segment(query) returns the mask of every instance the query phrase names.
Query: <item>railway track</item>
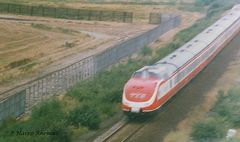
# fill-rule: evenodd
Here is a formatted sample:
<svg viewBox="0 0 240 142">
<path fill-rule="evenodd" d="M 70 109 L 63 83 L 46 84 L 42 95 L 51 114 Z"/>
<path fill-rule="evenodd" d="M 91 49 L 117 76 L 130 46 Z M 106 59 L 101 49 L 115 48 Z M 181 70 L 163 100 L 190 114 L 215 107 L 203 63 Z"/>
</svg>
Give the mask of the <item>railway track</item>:
<svg viewBox="0 0 240 142">
<path fill-rule="evenodd" d="M 143 124 L 140 126 L 134 131 L 129 135 L 122 140 L 121 142 L 126 142 L 132 138 L 130 137 L 132 137 L 143 128 L 146 124 Z"/>
<path fill-rule="evenodd" d="M 93 141 L 94 142 L 126 142 L 131 139 L 134 135 L 144 128 L 150 121 L 152 121 L 154 117 L 153 116 L 151 117 L 145 118 L 137 120 L 130 120 L 126 117 L 125 117 L 117 123 L 106 132 Z"/>
<path fill-rule="evenodd" d="M 125 126 L 128 122 L 127 118 L 124 118 L 121 120 L 113 126 L 107 131 L 103 134 L 96 138 L 93 142 L 102 142 L 106 141 L 112 136 Z"/>
</svg>

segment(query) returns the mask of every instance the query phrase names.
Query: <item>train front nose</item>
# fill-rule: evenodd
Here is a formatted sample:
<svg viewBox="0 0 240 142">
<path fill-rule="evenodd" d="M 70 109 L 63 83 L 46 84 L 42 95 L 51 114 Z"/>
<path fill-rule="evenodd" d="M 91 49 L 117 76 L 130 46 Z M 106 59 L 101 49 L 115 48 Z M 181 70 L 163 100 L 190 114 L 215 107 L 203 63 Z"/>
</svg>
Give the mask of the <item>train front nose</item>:
<svg viewBox="0 0 240 142">
<path fill-rule="evenodd" d="M 130 80 L 125 86 L 123 97 L 122 109 L 125 111 L 129 111 L 134 113 L 138 113 L 142 111 L 144 108 L 145 107 L 151 105 L 153 98 L 154 93 L 156 86 L 157 83 L 154 81 L 144 80 L 138 80 L 132 79 L 134 80 Z"/>
</svg>

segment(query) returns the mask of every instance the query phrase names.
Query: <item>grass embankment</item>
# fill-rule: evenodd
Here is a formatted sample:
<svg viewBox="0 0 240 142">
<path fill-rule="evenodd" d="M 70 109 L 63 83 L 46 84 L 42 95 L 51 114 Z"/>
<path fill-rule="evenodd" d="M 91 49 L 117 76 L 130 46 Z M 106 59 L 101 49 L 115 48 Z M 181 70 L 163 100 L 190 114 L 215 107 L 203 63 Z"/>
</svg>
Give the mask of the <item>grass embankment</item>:
<svg viewBox="0 0 240 142">
<path fill-rule="evenodd" d="M 173 41 L 163 47 L 158 49 L 153 52 L 145 48 L 137 58 L 129 59 L 127 63 L 118 65 L 113 67 L 109 70 L 99 73 L 93 78 L 77 85 L 70 89 L 62 99 L 56 98 L 43 103 L 34 109 L 30 117 L 26 120 L 16 121 L 12 119 L 6 119 L 3 124 L 0 130 L 0 141 L 9 141 L 7 142 L 23 141 L 27 142 L 38 141 L 44 142 L 51 141 L 61 142 L 71 141 L 71 138 L 99 128 L 100 123 L 111 117 L 115 114 L 120 111 L 119 107 L 121 103 L 122 90 L 125 82 L 130 78 L 131 74 L 142 66 L 151 64 L 159 60 L 178 48 L 216 20 L 219 15 L 220 11 L 216 10 L 211 14 L 210 10 L 206 17 L 198 21 L 191 27 L 180 32 L 175 36 Z"/>
<path fill-rule="evenodd" d="M 240 129 L 240 99 L 240 89 L 230 89 L 225 95 L 223 91 L 219 91 L 217 101 L 213 107 L 210 112 L 207 113 L 205 119 L 198 122 L 193 125 L 193 129 L 191 135 L 194 141 L 199 142 L 239 142 L 240 140 L 240 136 L 238 135 L 233 138 L 226 138 L 227 131 L 230 129 Z"/>
</svg>

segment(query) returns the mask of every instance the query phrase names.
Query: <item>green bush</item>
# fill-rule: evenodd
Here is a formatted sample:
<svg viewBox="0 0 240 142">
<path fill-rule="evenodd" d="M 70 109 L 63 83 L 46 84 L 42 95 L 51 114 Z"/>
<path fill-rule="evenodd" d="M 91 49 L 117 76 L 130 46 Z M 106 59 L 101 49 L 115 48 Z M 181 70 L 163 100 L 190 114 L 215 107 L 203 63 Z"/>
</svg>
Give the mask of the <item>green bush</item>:
<svg viewBox="0 0 240 142">
<path fill-rule="evenodd" d="M 219 96 L 218 100 L 213 108 L 212 112 L 216 115 L 225 118 L 235 126 L 240 126 L 240 102 L 240 90 L 232 89 L 227 92 L 227 95 L 219 95 Z"/>
<path fill-rule="evenodd" d="M 11 128 L 6 129 L 0 133 L 1 136 L 0 139 L 1 142 L 44 142 L 71 142 L 71 133 L 70 129 L 67 128 L 67 126 L 60 123 L 57 124 L 55 123 L 48 127 L 50 127 L 51 128 L 47 128 L 43 129 L 44 128 L 39 129 L 38 127 L 35 127 L 33 122 L 26 122 L 24 123 L 19 123 Z M 37 132 L 38 131 L 43 133 L 46 132 L 53 133 L 51 134 L 36 134 Z M 19 134 L 22 132 L 30 132 L 31 134 L 29 135 Z"/>
<path fill-rule="evenodd" d="M 16 118 L 11 116 L 8 117 L 4 119 L 3 120 L 0 124 L 0 129 L 4 129 L 10 126 L 15 124 L 16 122 Z"/>
<path fill-rule="evenodd" d="M 56 100 L 49 100 L 49 101 L 41 103 L 39 106 L 33 109 L 31 116 L 28 121 L 12 123 L 3 129 L 0 130 L 0 135 L 3 136 L 0 140 L 0 141 L 17 142 L 15 141 L 34 142 L 32 141 L 39 142 L 71 142 L 71 132 L 69 128 L 67 127 L 66 118 L 66 114 L 63 110 L 63 108 L 60 102 Z M 33 135 L 20 135 L 20 132 L 29 132 Z M 39 132 L 43 132 L 53 133 L 51 134 L 46 134 L 48 135 L 40 134 L 36 134 L 38 130 Z"/>
<path fill-rule="evenodd" d="M 50 135 L 49 138 L 49 142 L 71 142 L 72 140 L 72 134 L 71 130 L 67 127 L 67 125 L 61 123 L 60 125 L 56 125 L 56 126 L 51 128 L 50 131 L 51 133 L 51 131 L 56 133 L 56 135 Z"/>
<path fill-rule="evenodd" d="M 34 120 L 38 120 L 44 118 L 44 119 L 46 118 L 51 119 L 51 121 L 55 120 L 58 121 L 64 119 L 65 115 L 65 113 L 63 111 L 63 107 L 60 101 L 56 100 L 51 100 L 44 102 L 38 106 L 34 108 L 32 112 L 31 117 Z M 46 115 L 47 114 L 49 115 Z"/>
<path fill-rule="evenodd" d="M 222 138 L 224 137 L 226 130 L 224 126 L 222 121 L 214 119 L 210 119 L 200 122 L 196 123 L 193 125 L 193 129 L 191 135 L 194 141 L 199 142 L 210 142 L 217 141 Z"/>
<path fill-rule="evenodd" d="M 145 56 L 147 55 L 151 55 L 152 53 L 152 49 L 149 47 L 146 46 L 142 49 L 141 54 Z"/>
<path fill-rule="evenodd" d="M 103 119 L 103 120 L 111 117 L 117 112 L 119 112 L 119 106 L 118 105 L 114 105 L 110 103 L 103 103 L 98 107 L 98 110 L 101 114 L 101 119 Z"/>
<path fill-rule="evenodd" d="M 90 129 L 95 129 L 99 128 L 99 125 L 101 121 L 100 118 L 98 111 L 93 107 L 95 106 L 90 106 L 85 104 L 78 107 L 77 107 L 71 111 L 70 111 L 68 119 L 70 124 L 74 125 L 76 127 L 84 126 L 89 128 Z"/>
<path fill-rule="evenodd" d="M 202 142 L 209 141 L 209 142 L 216 141 L 220 141 L 233 142 L 238 141 L 237 139 L 225 140 L 223 138 L 227 131 L 227 129 L 240 127 L 240 110 L 239 112 L 240 104 L 240 90 L 238 89 L 230 89 L 225 95 L 223 91 L 219 91 L 217 100 L 215 104 L 211 110 L 212 111 L 208 113 L 208 118 L 200 122 L 194 124 L 193 127 L 191 135 L 194 141 L 198 142 Z"/>
<path fill-rule="evenodd" d="M 90 85 L 91 84 L 90 81 L 87 81 L 83 83 L 80 85 L 76 85 L 79 87 L 74 87 L 68 90 L 67 95 L 68 95 L 74 98 L 78 99 L 78 101 L 84 101 L 93 100 L 93 98 L 97 96 L 96 91 L 98 91 L 91 86 L 93 85 Z M 86 86 L 88 86 L 89 83 L 89 86 L 89 87 Z M 85 88 L 89 88 L 87 89 Z"/>
</svg>

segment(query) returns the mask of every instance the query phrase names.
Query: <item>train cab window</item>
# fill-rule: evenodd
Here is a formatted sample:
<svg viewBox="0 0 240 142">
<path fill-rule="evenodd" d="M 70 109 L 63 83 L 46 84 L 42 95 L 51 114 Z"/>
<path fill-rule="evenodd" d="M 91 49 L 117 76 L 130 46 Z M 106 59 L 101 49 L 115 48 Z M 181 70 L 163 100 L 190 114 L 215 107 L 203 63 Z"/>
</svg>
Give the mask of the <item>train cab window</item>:
<svg viewBox="0 0 240 142">
<path fill-rule="evenodd" d="M 157 74 L 153 72 L 149 72 L 149 77 L 154 78 L 160 78 L 159 74 Z"/>
<path fill-rule="evenodd" d="M 143 77 L 144 75 L 143 71 L 139 71 L 135 72 L 132 76 L 132 77 L 139 78 Z"/>
<path fill-rule="evenodd" d="M 154 78 L 159 79 L 160 77 L 157 73 L 149 71 L 150 70 L 142 70 L 144 71 L 139 71 L 134 73 L 133 76 L 135 78 L 139 78 L 143 79 Z"/>
<path fill-rule="evenodd" d="M 169 77 L 168 73 L 159 71 L 160 70 L 150 70 L 146 69 L 144 70 L 135 72 L 132 77 L 137 78 L 146 79 L 150 78 L 155 79 L 167 79 Z"/>
</svg>

